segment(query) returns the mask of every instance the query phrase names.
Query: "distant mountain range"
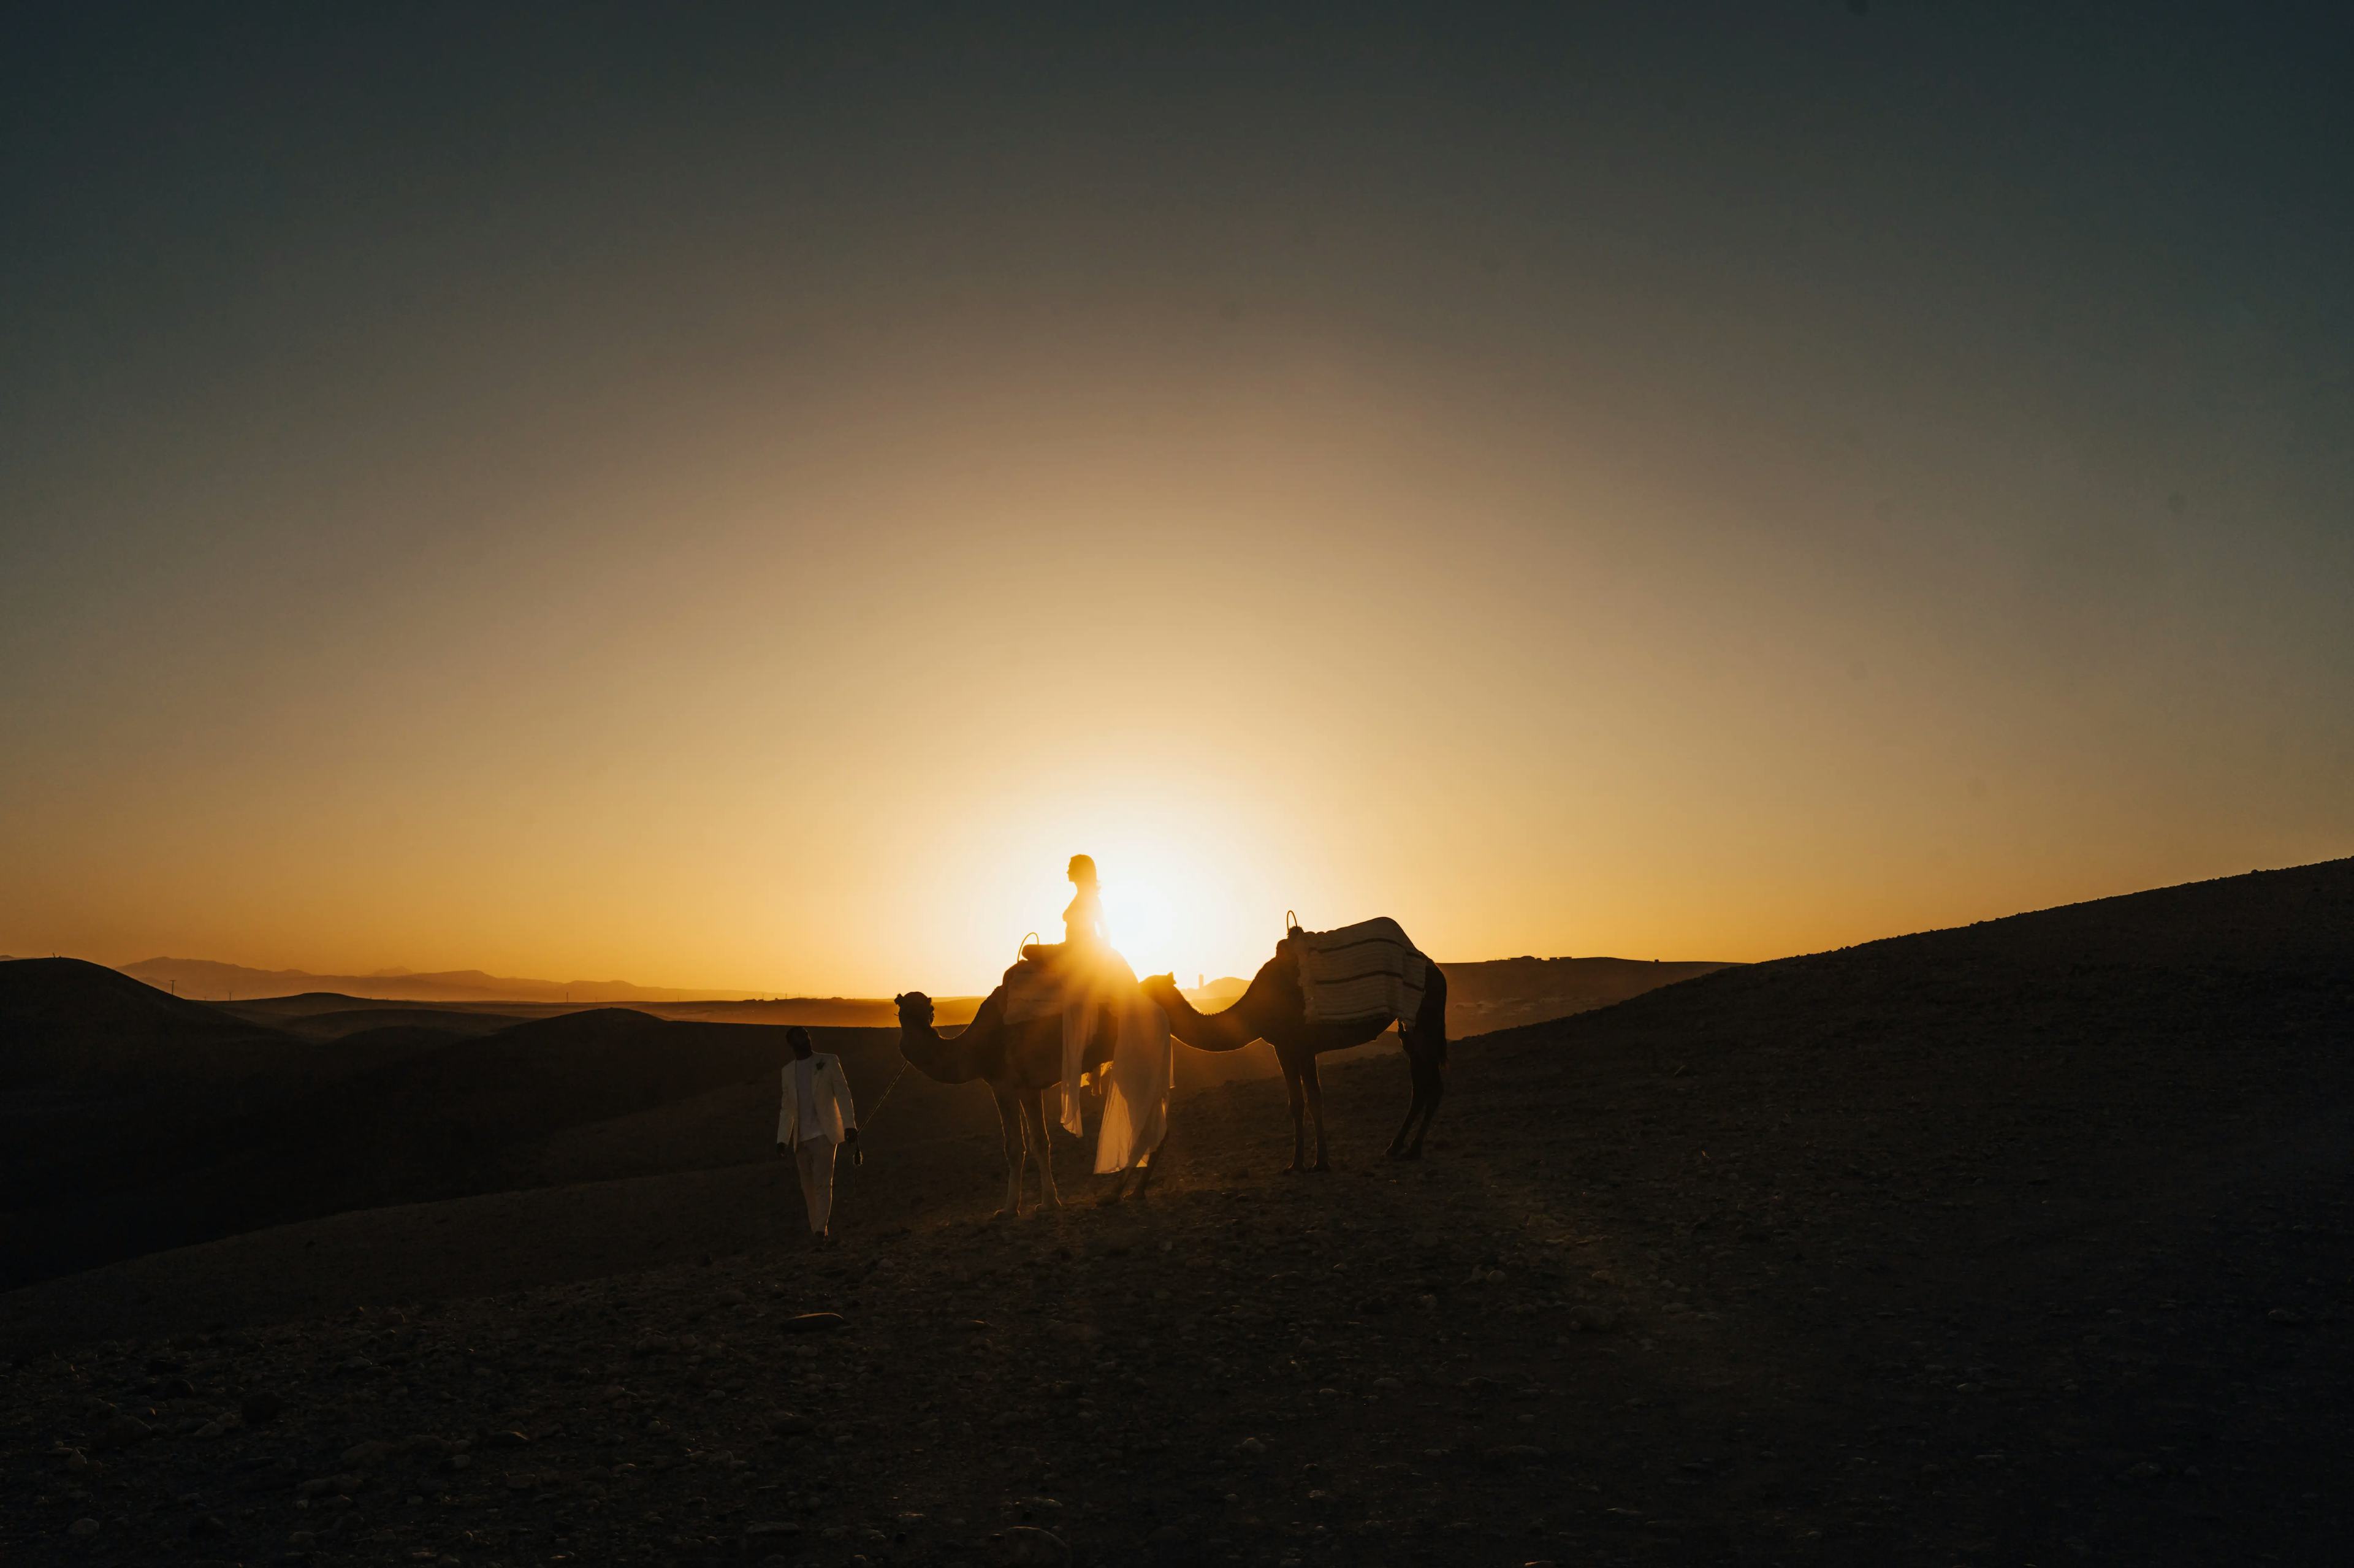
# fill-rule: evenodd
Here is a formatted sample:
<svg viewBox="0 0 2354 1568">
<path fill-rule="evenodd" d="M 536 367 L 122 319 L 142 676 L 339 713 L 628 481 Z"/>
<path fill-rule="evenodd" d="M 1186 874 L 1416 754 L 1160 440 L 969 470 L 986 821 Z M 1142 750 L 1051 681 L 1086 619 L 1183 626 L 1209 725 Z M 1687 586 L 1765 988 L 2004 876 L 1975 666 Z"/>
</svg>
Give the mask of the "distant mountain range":
<svg viewBox="0 0 2354 1568">
<path fill-rule="evenodd" d="M 230 1001 L 328 991 L 374 999 L 424 1001 L 467 1001 L 607 1002 L 748 999 L 758 993 L 742 990 L 695 990 L 643 986 L 622 980 L 547 980 L 498 976 L 476 969 L 425 972 L 391 969 L 366 975 L 319 974 L 292 969 L 267 970 L 204 959 L 157 958 L 118 967 L 122 971 L 157 988 L 196 1000 Z"/>
</svg>

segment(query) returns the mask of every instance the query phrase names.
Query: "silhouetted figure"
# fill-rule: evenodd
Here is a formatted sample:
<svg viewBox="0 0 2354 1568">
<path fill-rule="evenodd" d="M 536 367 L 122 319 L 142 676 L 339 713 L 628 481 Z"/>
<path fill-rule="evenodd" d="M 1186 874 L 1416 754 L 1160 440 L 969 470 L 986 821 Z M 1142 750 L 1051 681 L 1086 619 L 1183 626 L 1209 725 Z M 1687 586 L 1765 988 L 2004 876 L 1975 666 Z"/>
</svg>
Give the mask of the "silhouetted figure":
<svg viewBox="0 0 2354 1568">
<path fill-rule="evenodd" d="M 1070 858 L 1066 875 L 1076 886 L 1075 895 L 1062 915 L 1066 937 L 1062 944 L 1029 944 L 1020 949 L 1023 959 L 1054 969 L 1091 961 L 1099 953 L 1110 951 L 1111 946 L 1103 911 L 1098 874 L 1091 856 L 1077 853 Z"/>
<path fill-rule="evenodd" d="M 855 1145 L 859 1137 L 853 1097 L 838 1056 L 814 1051 L 808 1029 L 793 1024 L 786 1033 L 794 1058 L 782 1068 L 782 1094 L 777 1141 L 779 1156 L 790 1150 L 796 1160 L 806 1207 L 812 1246 L 829 1243 L 836 1144 Z"/>
</svg>

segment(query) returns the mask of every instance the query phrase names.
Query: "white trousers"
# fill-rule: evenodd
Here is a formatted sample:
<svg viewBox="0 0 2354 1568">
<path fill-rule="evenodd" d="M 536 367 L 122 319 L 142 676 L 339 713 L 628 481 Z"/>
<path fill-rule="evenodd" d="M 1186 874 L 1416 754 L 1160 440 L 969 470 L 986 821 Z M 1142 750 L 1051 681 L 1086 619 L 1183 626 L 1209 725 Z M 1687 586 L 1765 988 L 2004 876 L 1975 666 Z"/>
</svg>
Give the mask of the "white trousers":
<svg viewBox="0 0 2354 1568">
<path fill-rule="evenodd" d="M 825 1231 L 829 1224 L 832 1200 L 835 1144 L 830 1138 L 819 1137 L 803 1139 L 795 1148 L 795 1158 L 807 1210 L 810 1230 L 812 1235 Z"/>
</svg>

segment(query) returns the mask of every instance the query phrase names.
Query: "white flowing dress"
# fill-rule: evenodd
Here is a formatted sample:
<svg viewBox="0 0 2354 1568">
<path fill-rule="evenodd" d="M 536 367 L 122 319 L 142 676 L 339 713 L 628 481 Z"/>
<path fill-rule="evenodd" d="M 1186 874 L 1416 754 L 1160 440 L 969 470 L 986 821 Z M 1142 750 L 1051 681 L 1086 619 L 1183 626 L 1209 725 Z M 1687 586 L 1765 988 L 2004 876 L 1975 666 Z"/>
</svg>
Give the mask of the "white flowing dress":
<svg viewBox="0 0 2354 1568">
<path fill-rule="evenodd" d="M 1168 1102 L 1173 1083 L 1173 1054 L 1167 1017 L 1143 995 L 1128 963 L 1103 939 L 1098 903 L 1085 893 L 1065 913 L 1071 948 L 1085 948 L 1090 961 L 1072 967 L 1064 1015 L 1061 1125 L 1073 1135 L 1084 1135 L 1080 1099 L 1086 1046 L 1094 1035 L 1100 1008 L 1113 1008 L 1116 1026 L 1113 1058 L 1105 1074 L 1105 1095 L 1094 1169 L 1099 1174 L 1129 1170 L 1157 1148 L 1165 1135 Z"/>
</svg>

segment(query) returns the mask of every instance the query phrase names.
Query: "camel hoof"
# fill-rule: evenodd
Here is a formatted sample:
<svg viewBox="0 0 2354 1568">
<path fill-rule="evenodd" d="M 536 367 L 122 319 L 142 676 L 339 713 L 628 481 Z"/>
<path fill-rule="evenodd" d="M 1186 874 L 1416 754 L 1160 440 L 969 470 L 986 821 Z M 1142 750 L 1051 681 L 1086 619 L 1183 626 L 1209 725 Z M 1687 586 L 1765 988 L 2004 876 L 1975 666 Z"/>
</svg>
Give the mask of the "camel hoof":
<svg viewBox="0 0 2354 1568">
<path fill-rule="evenodd" d="M 1418 1160 L 1421 1157 L 1422 1150 L 1418 1145 L 1404 1151 L 1398 1158 L 1410 1161 Z"/>
<path fill-rule="evenodd" d="M 1330 1173 L 1331 1167 L 1326 1162 L 1320 1160 L 1309 1169 L 1311 1173 Z"/>
</svg>

